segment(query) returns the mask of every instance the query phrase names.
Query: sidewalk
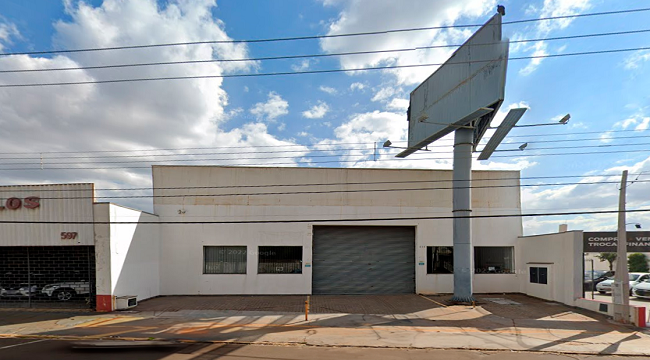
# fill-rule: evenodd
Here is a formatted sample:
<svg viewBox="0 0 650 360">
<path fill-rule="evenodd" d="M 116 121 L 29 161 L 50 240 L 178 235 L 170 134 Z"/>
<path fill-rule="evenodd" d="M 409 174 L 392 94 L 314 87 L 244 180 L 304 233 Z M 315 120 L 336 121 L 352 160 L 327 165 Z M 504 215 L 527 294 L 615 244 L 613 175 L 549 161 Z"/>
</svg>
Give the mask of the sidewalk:
<svg viewBox="0 0 650 360">
<path fill-rule="evenodd" d="M 0 337 L 25 336 L 96 339 L 101 338 L 113 338 L 141 340 L 161 339 L 190 341 L 295 344 L 322 346 L 341 346 L 497 350 L 519 350 L 591 354 L 650 355 L 650 336 L 645 332 L 612 323 L 601 316 L 555 304 L 516 295 L 484 297 L 480 306 L 446 306 L 435 298 L 425 301 L 433 303 L 431 308 L 403 314 L 373 314 L 327 313 L 311 314 L 306 322 L 303 314 L 272 311 L 204 310 L 159 311 L 153 310 L 112 313 L 108 314 L 57 312 L 37 313 L 0 311 Z"/>
</svg>

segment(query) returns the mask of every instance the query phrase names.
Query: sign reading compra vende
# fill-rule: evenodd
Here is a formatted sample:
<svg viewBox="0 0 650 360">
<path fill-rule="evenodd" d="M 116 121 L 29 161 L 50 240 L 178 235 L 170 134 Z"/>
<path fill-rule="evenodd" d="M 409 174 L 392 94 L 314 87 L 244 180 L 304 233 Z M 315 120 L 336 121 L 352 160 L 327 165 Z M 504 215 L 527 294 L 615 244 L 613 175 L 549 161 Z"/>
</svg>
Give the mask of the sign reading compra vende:
<svg viewBox="0 0 650 360">
<path fill-rule="evenodd" d="M 583 252 L 616 252 L 618 240 L 617 232 L 583 232 Z M 627 252 L 650 252 L 650 231 L 627 231 Z"/>
</svg>

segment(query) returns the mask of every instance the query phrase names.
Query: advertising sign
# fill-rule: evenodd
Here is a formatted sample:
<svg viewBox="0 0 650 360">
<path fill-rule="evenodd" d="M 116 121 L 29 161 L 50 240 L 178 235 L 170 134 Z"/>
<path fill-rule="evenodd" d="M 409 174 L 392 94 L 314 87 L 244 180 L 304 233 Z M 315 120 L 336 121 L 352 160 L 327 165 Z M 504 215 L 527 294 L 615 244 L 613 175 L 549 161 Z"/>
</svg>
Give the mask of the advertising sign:
<svg viewBox="0 0 650 360">
<path fill-rule="evenodd" d="M 594 252 L 598 253 L 607 252 L 616 252 L 618 239 L 617 232 L 583 232 L 583 244 L 584 252 Z M 650 252 L 650 231 L 627 231 L 627 252 Z"/>
</svg>

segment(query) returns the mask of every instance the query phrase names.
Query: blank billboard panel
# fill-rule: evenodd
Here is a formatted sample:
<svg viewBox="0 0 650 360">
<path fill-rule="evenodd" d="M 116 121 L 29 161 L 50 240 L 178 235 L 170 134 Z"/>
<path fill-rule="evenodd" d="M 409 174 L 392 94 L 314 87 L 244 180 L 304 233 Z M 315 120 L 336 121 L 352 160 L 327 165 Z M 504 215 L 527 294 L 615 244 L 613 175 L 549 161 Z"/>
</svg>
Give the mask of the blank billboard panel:
<svg viewBox="0 0 650 360">
<path fill-rule="evenodd" d="M 478 143 L 494 115 L 503 101 L 508 54 L 508 41 L 502 41 L 501 25 L 502 15 L 496 14 L 459 48 L 454 53 L 444 64 L 410 94 L 408 147 L 414 151 L 452 132 L 461 126 L 465 126 L 478 119 L 474 133 L 474 144 Z M 481 112 L 477 117 L 473 117 L 480 108 L 491 110 L 486 114 Z"/>
</svg>

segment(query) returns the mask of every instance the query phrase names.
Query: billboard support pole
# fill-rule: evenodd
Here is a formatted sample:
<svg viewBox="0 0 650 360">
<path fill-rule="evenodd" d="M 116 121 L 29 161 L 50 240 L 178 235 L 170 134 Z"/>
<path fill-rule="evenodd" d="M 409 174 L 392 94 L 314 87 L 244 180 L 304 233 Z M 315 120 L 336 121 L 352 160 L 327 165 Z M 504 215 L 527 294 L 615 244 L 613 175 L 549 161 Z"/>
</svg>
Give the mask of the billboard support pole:
<svg viewBox="0 0 650 360">
<path fill-rule="evenodd" d="M 473 140 L 474 129 L 458 128 L 455 132 L 453 159 L 453 242 L 454 286 L 454 294 L 452 301 L 470 303 L 474 301 L 473 292 L 473 252 L 471 230 L 471 175 Z"/>
</svg>

